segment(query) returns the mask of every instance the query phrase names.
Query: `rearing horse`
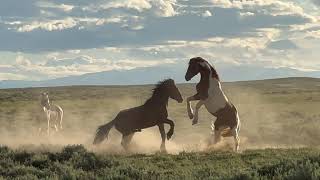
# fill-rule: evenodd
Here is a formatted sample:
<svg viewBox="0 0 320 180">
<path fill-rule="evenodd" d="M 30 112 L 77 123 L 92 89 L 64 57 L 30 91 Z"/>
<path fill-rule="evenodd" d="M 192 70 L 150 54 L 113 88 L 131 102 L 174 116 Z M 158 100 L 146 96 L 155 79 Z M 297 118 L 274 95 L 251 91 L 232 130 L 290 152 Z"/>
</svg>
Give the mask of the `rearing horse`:
<svg viewBox="0 0 320 180">
<path fill-rule="evenodd" d="M 185 76 L 186 81 L 190 80 L 199 73 L 201 74 L 200 82 L 196 85 L 197 93 L 193 96 L 187 98 L 187 105 L 188 115 L 190 119 L 193 119 L 193 125 L 198 123 L 198 112 L 201 106 L 204 105 L 209 113 L 216 117 L 216 121 L 212 124 L 211 128 L 214 133 L 214 143 L 220 142 L 221 136 L 226 137 L 234 136 L 235 145 L 235 151 L 239 151 L 239 141 L 240 121 L 238 113 L 235 107 L 228 99 L 225 95 L 222 89 L 220 82 L 219 76 L 215 68 L 210 65 L 207 61 L 200 57 L 196 57 L 191 59 L 190 60 L 188 69 Z M 195 100 L 200 100 L 196 105 L 194 114 L 191 106 L 190 101 L 197 101 Z"/>
</svg>

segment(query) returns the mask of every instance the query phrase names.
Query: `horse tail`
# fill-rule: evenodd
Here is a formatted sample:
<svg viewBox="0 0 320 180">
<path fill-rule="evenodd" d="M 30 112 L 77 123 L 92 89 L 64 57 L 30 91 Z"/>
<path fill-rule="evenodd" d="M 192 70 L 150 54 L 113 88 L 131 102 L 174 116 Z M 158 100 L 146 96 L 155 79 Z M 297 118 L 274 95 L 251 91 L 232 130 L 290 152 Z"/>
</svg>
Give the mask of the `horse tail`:
<svg viewBox="0 0 320 180">
<path fill-rule="evenodd" d="M 100 144 L 103 140 L 107 138 L 111 128 L 113 127 L 115 123 L 115 119 L 110 122 L 106 124 L 99 126 L 96 132 L 95 138 L 94 139 L 93 144 Z"/>
</svg>

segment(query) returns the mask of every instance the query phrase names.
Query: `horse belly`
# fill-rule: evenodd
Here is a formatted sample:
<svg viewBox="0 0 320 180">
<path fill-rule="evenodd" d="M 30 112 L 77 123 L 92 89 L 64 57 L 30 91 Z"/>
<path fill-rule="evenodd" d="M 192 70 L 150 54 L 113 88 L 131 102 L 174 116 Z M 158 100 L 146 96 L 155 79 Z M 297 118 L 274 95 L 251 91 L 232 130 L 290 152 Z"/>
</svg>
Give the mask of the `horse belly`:
<svg viewBox="0 0 320 180">
<path fill-rule="evenodd" d="M 212 114 L 216 113 L 218 110 L 225 107 L 226 103 L 225 101 L 217 101 L 213 100 L 210 98 L 207 99 L 209 100 L 206 100 L 204 104 L 206 108 L 208 111 L 209 112 Z"/>
<path fill-rule="evenodd" d="M 157 125 L 158 121 L 156 119 L 150 118 L 142 118 L 140 121 L 139 125 L 140 129 L 150 128 L 151 127 Z"/>
<path fill-rule="evenodd" d="M 140 110 L 140 108 L 133 108 L 131 109 L 125 110 L 119 113 L 117 117 L 117 120 L 115 125 L 116 127 L 119 131 L 128 132 L 132 132 L 143 129 L 151 127 L 156 125 L 157 123 L 157 121 L 153 118 L 143 115 L 144 114 L 143 111 Z"/>
<path fill-rule="evenodd" d="M 229 104 L 217 114 L 217 118 L 215 122 L 214 121 L 215 130 L 224 129 L 227 127 L 228 127 L 231 129 L 238 125 L 239 121 L 238 113 L 236 109 L 232 104 Z"/>
</svg>

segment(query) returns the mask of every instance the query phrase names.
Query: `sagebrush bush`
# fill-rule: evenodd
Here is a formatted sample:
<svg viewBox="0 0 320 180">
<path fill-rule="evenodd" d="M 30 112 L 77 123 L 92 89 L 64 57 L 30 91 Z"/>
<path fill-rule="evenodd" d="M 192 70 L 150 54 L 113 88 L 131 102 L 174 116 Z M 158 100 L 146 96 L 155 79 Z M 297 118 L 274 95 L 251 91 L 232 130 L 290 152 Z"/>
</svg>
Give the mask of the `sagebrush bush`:
<svg viewBox="0 0 320 180">
<path fill-rule="evenodd" d="M 302 180 L 306 179 L 315 180 L 320 178 L 320 151 L 317 149 L 278 149 L 254 150 L 246 151 L 240 154 L 229 152 L 193 153 L 181 153 L 177 155 L 162 154 L 148 155 L 141 154 L 128 156 L 122 155 L 96 154 L 88 151 L 81 145 L 71 145 L 64 148 L 59 152 L 30 152 L 22 150 L 13 150 L 4 146 L 0 146 L 0 179 L 58 179 L 75 180 L 82 179 L 86 180 L 95 179 L 166 179 L 209 179 L 213 180 L 217 179 L 236 180 L 262 180 L 266 179 L 287 180 Z"/>
</svg>

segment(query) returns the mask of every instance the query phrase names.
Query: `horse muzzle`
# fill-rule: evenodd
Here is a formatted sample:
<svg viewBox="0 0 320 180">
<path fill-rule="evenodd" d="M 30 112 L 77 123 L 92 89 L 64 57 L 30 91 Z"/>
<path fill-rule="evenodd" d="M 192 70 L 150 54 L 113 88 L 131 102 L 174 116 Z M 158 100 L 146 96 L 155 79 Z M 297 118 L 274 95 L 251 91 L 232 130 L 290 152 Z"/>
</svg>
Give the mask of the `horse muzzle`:
<svg viewBox="0 0 320 180">
<path fill-rule="evenodd" d="M 190 81 L 192 77 L 187 75 L 186 74 L 185 79 L 186 81 Z"/>
</svg>

